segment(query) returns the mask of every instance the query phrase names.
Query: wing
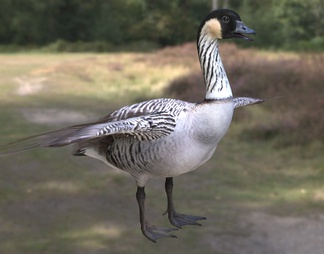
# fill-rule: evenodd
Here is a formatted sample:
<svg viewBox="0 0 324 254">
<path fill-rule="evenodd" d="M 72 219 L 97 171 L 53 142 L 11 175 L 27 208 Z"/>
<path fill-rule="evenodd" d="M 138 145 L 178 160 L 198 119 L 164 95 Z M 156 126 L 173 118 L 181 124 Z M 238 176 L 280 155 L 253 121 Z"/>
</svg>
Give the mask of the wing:
<svg viewBox="0 0 324 254">
<path fill-rule="evenodd" d="M 140 116 L 118 121 L 96 123 L 74 126 L 63 129 L 34 136 L 0 147 L 0 157 L 40 147 L 60 147 L 87 140 L 112 135 L 129 135 L 139 140 L 152 140 L 160 138 L 169 134 L 173 131 L 176 125 L 176 121 L 174 116 L 168 113 L 156 113 L 156 114 Z"/>
<path fill-rule="evenodd" d="M 176 125 L 176 121 L 175 116 L 168 113 L 156 113 L 156 114 L 140 116 L 114 122 L 103 123 L 96 126 L 96 137 L 104 136 L 109 135 L 130 135 L 139 140 L 152 140 L 160 138 L 169 134 L 173 131 Z M 94 127 L 89 127 L 92 129 Z"/>
<path fill-rule="evenodd" d="M 183 101 L 174 99 L 162 98 L 154 99 L 123 107 L 115 111 L 110 114 L 99 119 L 99 122 L 117 121 L 134 117 L 156 114 L 160 112 L 167 112 L 175 116 L 177 116 L 183 109 L 192 107 L 194 104 Z"/>
<path fill-rule="evenodd" d="M 67 137 L 87 126 L 88 125 L 79 125 L 77 126 L 73 126 L 59 130 L 45 133 L 42 134 L 29 137 L 13 142 L 3 146 L 0 146 L 0 157 L 17 153 L 33 149 L 39 147 L 51 147 L 55 141 L 63 137 Z"/>
<path fill-rule="evenodd" d="M 173 132 L 176 125 L 176 119 L 181 111 L 191 108 L 194 104 L 172 99 L 156 99 L 124 107 L 100 119 L 94 123 L 72 126 L 59 130 L 38 135 L 23 139 L 0 147 L 0 157 L 40 147 L 59 147 L 77 143 L 81 143 L 86 144 L 88 140 L 100 140 L 108 136 L 132 136 L 139 140 L 154 140 L 168 135 Z"/>
</svg>

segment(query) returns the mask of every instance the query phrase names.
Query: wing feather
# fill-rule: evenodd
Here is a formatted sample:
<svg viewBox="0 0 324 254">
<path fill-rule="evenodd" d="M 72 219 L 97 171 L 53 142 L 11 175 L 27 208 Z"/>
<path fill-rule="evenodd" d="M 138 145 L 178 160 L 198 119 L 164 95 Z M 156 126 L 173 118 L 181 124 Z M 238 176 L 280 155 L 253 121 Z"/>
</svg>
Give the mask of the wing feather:
<svg viewBox="0 0 324 254">
<path fill-rule="evenodd" d="M 17 141 L 0 147 L 0 157 L 40 147 L 57 147 L 80 143 L 84 146 L 89 142 L 103 139 L 108 136 L 132 136 L 136 139 L 144 141 L 157 139 L 168 135 L 173 132 L 176 125 L 176 119 L 180 112 L 187 109 L 192 108 L 194 104 L 178 100 L 162 98 L 143 102 L 123 107 L 100 119 L 96 122 L 68 127 L 63 129 L 34 136 Z"/>
<path fill-rule="evenodd" d="M 96 123 L 73 126 L 63 129 L 38 135 L 23 139 L 0 147 L 0 157 L 21 152 L 39 147 L 60 147 L 83 141 L 110 135 L 130 135 L 139 140 L 152 140 L 160 138 L 169 134 L 173 131 L 176 125 L 175 117 L 167 113 L 157 113 L 157 114 L 135 117 L 123 120 L 103 123 Z"/>
<path fill-rule="evenodd" d="M 52 147 L 57 146 L 58 148 L 59 144 L 55 145 L 56 140 L 64 138 L 62 137 L 67 137 L 71 135 L 81 129 L 86 125 L 79 125 L 77 126 L 73 126 L 59 130 L 45 133 L 42 134 L 29 137 L 13 142 L 3 146 L 0 146 L 0 157 L 17 153 L 33 149 L 39 147 Z"/>
</svg>

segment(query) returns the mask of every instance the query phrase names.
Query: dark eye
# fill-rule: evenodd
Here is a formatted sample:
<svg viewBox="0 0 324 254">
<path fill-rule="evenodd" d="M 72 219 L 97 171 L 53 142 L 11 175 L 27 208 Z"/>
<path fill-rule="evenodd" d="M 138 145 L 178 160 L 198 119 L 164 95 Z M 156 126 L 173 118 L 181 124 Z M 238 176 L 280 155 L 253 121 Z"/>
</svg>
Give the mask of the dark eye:
<svg viewBox="0 0 324 254">
<path fill-rule="evenodd" d="M 224 23 L 229 23 L 230 19 L 228 16 L 224 16 L 223 15 L 222 20 Z"/>
</svg>

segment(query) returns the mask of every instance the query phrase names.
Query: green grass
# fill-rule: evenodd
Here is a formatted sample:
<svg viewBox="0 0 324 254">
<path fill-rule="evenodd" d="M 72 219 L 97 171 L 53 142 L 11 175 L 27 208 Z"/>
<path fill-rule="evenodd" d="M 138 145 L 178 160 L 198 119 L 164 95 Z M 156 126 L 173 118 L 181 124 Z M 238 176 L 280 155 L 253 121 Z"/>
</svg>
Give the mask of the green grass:
<svg viewBox="0 0 324 254">
<path fill-rule="evenodd" d="M 235 121 L 211 160 L 199 169 L 191 173 L 175 178 L 175 201 L 179 212 L 206 216 L 208 220 L 202 222 L 203 227 L 185 227 L 177 233 L 178 239 L 161 239 L 158 244 L 153 244 L 145 239 L 140 232 L 135 194 L 136 188 L 135 182 L 130 176 L 108 168 L 100 162 L 89 158 L 70 156 L 71 148 L 36 150 L 0 159 L 0 253 L 61 253 L 169 253 L 216 253 L 209 243 L 221 233 L 244 236 L 250 233 L 239 223 L 241 215 L 253 211 L 262 211 L 287 216 L 291 215 L 302 216 L 321 212 L 324 208 L 324 160 L 322 154 L 323 145 L 320 141 L 301 146 L 296 145 L 276 147 L 276 139 L 251 139 L 244 137 L 244 130 L 270 118 L 276 112 L 260 105 L 236 111 L 249 116 L 248 120 Z M 67 110 L 82 114 L 91 121 L 121 106 L 145 99 L 163 96 L 163 90 L 171 80 L 197 68 L 195 64 L 175 58 L 166 50 L 153 54 L 120 53 L 112 54 L 24 54 L 0 55 L 1 66 L 0 99 L 0 145 L 27 136 L 59 128 L 68 125 L 55 113 Z M 166 216 L 161 216 L 166 208 L 163 179 L 151 179 L 147 186 L 147 211 L 151 222 L 156 225 L 169 226 Z M 52 108 L 53 118 L 58 117 L 58 123 L 31 121 L 33 113 Z M 21 86 L 17 78 L 29 86 L 21 93 Z M 38 89 L 36 80 L 45 77 Z M 74 124 L 80 123 L 77 117 Z"/>
</svg>

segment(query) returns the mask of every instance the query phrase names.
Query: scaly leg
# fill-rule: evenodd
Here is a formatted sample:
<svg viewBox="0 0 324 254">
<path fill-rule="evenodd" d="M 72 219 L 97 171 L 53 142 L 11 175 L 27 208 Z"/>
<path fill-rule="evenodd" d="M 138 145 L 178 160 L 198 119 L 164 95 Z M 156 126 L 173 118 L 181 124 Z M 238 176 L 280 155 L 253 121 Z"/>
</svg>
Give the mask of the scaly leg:
<svg viewBox="0 0 324 254">
<path fill-rule="evenodd" d="M 168 216 L 170 223 L 176 227 L 181 228 L 182 226 L 189 225 L 196 225 L 200 226 L 202 225 L 196 221 L 201 220 L 205 220 L 206 218 L 205 217 L 189 215 L 181 214 L 176 213 L 174 206 L 172 194 L 173 188 L 173 178 L 171 177 L 167 177 L 169 178 L 166 178 L 165 186 L 165 190 L 167 195 L 167 210 L 164 214 L 168 213 Z"/>
<path fill-rule="evenodd" d="M 157 243 L 156 242 L 157 239 L 165 237 L 169 237 L 176 238 L 176 236 L 172 234 L 168 233 L 178 229 L 174 228 L 163 228 L 154 226 L 149 224 L 145 217 L 145 187 L 138 187 L 137 190 L 136 194 L 136 198 L 138 203 L 140 216 L 140 220 L 141 228 L 143 235 L 153 242 Z"/>
</svg>

